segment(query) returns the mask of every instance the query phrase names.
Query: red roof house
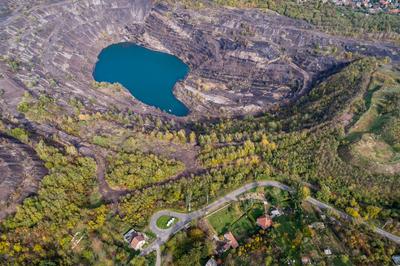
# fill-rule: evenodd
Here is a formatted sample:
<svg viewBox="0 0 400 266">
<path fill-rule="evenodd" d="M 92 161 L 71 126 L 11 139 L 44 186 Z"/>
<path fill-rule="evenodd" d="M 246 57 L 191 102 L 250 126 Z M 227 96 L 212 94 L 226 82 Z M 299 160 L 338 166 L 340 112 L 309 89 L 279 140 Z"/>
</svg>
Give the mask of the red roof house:
<svg viewBox="0 0 400 266">
<path fill-rule="evenodd" d="M 229 233 L 224 234 L 224 237 L 227 242 L 230 246 L 231 247 L 235 249 L 235 248 L 239 247 L 239 245 L 237 241 L 231 232 L 227 232 Z"/>
<path fill-rule="evenodd" d="M 264 216 L 262 216 L 257 219 L 257 225 L 261 227 L 264 230 L 272 226 L 273 222 L 270 216 L 266 215 Z"/>
<path fill-rule="evenodd" d="M 133 249 L 137 250 L 141 250 L 143 246 L 145 243 L 145 239 L 143 235 L 141 234 L 139 234 L 134 237 L 133 238 L 130 244 Z"/>
</svg>

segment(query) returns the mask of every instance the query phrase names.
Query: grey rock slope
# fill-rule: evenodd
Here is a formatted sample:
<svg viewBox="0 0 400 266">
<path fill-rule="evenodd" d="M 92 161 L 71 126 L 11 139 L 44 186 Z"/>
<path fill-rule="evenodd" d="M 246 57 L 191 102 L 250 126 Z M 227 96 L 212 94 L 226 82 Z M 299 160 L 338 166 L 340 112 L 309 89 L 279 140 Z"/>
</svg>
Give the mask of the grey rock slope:
<svg viewBox="0 0 400 266">
<path fill-rule="evenodd" d="M 6 9 L 0 21 L 0 53 L 6 60 L 0 61 L 0 69 L 3 73 L 4 84 L 19 84 L 22 90 L 37 94 L 45 92 L 65 102 L 72 97 L 79 98 L 87 107 L 97 111 L 106 111 L 112 106 L 122 109 L 131 109 L 136 112 L 166 115 L 137 101 L 127 93 L 111 94 L 92 86 L 92 71 L 100 50 L 113 43 L 122 42 L 134 42 L 152 49 L 163 51 L 176 55 L 190 66 L 191 71 L 187 79 L 177 85 L 174 92 L 191 110 L 191 117 L 206 116 L 226 116 L 260 112 L 279 104 L 294 100 L 307 91 L 314 82 L 349 62 L 348 53 L 389 57 L 396 61 L 400 60 L 400 49 L 392 44 L 372 43 L 331 36 L 317 31 L 309 24 L 272 13 L 248 9 L 243 10 L 221 8 L 190 10 L 177 6 L 158 4 L 143 0 L 84 0 L 80 1 L 60 1 L 37 4 L 29 2 L 28 9 L 18 6 L 13 10 Z M 11 59 L 19 62 L 21 67 L 16 73 L 10 71 L 9 65 L 6 61 Z M 11 95 L 12 87 L 4 86 L 5 95 Z M 15 104 L 9 108 L 15 111 Z"/>
<path fill-rule="evenodd" d="M 15 139 L 0 134 L 0 214 L 0 220 L 4 218 L 8 214 L 14 211 L 17 203 L 21 203 L 26 197 L 37 191 L 38 186 L 40 179 L 48 172 L 33 149 Z"/>
</svg>

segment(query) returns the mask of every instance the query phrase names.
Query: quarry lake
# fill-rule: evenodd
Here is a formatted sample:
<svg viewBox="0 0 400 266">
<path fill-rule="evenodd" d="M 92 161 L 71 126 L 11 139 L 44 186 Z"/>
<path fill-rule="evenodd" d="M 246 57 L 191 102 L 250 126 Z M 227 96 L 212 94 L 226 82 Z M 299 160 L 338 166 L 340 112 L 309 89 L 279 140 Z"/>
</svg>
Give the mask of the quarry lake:
<svg viewBox="0 0 400 266">
<path fill-rule="evenodd" d="M 178 58 L 172 55 L 147 49 L 141 46 L 130 43 L 120 43 L 109 46 L 102 51 L 98 57 L 98 61 L 95 66 L 93 74 L 94 79 L 98 82 L 120 83 L 131 92 L 134 97 L 144 103 L 150 105 L 177 116 L 183 116 L 187 115 L 189 111 L 187 107 L 176 98 L 173 93 L 173 89 L 176 82 L 185 78 L 189 71 L 189 67 Z"/>
</svg>

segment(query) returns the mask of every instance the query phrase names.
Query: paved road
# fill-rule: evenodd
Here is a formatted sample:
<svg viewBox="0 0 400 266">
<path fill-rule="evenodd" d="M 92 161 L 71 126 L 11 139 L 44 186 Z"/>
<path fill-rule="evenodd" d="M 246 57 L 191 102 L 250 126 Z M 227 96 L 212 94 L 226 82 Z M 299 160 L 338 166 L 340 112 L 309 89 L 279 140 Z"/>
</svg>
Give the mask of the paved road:
<svg viewBox="0 0 400 266">
<path fill-rule="evenodd" d="M 339 210 L 338 210 L 331 206 L 327 204 L 310 197 L 310 198 L 307 199 L 308 202 L 322 209 L 331 210 L 335 212 L 343 218 L 348 220 L 353 221 L 359 222 L 363 224 L 368 225 L 368 223 L 360 219 L 356 219 L 345 213 Z M 390 240 L 400 245 L 400 237 L 390 233 L 382 229 L 377 227 L 373 227 L 373 231 L 381 236 Z"/>
<path fill-rule="evenodd" d="M 218 209 L 222 206 L 230 202 L 237 200 L 237 197 L 245 192 L 257 187 L 275 187 L 287 191 L 293 191 L 291 188 L 277 181 L 260 181 L 247 184 L 199 210 L 189 213 L 181 213 L 168 210 L 162 210 L 155 213 L 151 218 L 149 228 L 157 235 L 157 239 L 142 251 L 142 255 L 146 255 L 154 251 L 157 251 L 157 265 L 161 265 L 160 256 L 160 247 L 172 236 L 187 226 L 192 221 L 202 217 Z M 355 219 L 343 212 L 338 210 L 331 206 L 316 199 L 309 197 L 307 202 L 322 209 L 334 211 L 343 218 L 349 220 L 353 220 Z M 178 218 L 180 221 L 170 228 L 168 229 L 161 229 L 157 227 L 156 223 L 159 218 L 164 215 Z M 372 230 L 381 236 L 386 238 L 400 245 L 400 237 L 392 234 L 379 228 L 376 228 Z M 363 220 L 358 222 L 366 224 Z"/>
<path fill-rule="evenodd" d="M 237 197 L 245 192 L 257 187 L 264 186 L 264 187 L 268 186 L 275 187 L 288 191 L 292 189 L 285 185 L 275 181 L 262 181 L 258 182 L 254 182 L 243 186 L 201 209 L 190 213 L 181 213 L 168 210 L 164 210 L 157 212 L 151 217 L 150 224 L 150 229 L 157 235 L 157 239 L 152 243 L 147 248 L 142 251 L 143 256 L 152 252 L 158 248 L 163 244 L 168 241 L 169 238 L 181 230 L 192 221 L 204 216 L 218 209 L 222 206 L 230 202 L 237 200 Z M 180 221 L 170 228 L 165 230 L 157 227 L 156 223 L 159 218 L 164 215 L 178 218 Z"/>
<path fill-rule="evenodd" d="M 157 248 L 156 246 L 156 266 L 161 266 L 161 250 L 159 245 Z"/>
</svg>

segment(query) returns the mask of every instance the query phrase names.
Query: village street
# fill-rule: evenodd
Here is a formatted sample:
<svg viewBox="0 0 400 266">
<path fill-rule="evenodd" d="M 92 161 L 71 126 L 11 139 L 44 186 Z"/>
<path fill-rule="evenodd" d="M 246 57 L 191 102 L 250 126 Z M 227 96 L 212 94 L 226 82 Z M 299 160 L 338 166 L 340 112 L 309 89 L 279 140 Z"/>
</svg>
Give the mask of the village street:
<svg viewBox="0 0 400 266">
<path fill-rule="evenodd" d="M 181 213 L 168 210 L 162 210 L 155 213 L 151 218 L 149 226 L 152 231 L 157 235 L 157 239 L 141 252 L 142 255 L 146 255 L 154 251 L 157 251 L 157 261 L 156 265 L 161 265 L 160 258 L 160 246 L 167 242 L 169 238 L 190 224 L 191 221 L 201 218 L 218 209 L 229 202 L 236 201 L 238 196 L 257 187 L 275 187 L 287 191 L 292 191 L 291 188 L 277 181 L 260 181 L 247 184 L 236 190 L 231 192 L 223 197 L 199 210 L 188 213 Z M 321 209 L 334 211 L 343 218 L 349 220 L 355 219 L 343 212 L 336 209 L 331 206 L 311 197 L 310 197 L 305 200 L 315 206 Z M 179 221 L 169 229 L 160 229 L 157 225 L 157 220 L 163 216 L 167 216 L 176 217 Z M 400 237 L 392 234 L 379 228 L 374 228 L 373 231 L 381 236 L 386 238 L 400 245 Z M 366 224 L 366 221 L 359 220 L 360 223 Z"/>
</svg>

